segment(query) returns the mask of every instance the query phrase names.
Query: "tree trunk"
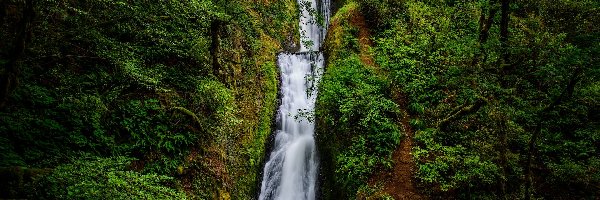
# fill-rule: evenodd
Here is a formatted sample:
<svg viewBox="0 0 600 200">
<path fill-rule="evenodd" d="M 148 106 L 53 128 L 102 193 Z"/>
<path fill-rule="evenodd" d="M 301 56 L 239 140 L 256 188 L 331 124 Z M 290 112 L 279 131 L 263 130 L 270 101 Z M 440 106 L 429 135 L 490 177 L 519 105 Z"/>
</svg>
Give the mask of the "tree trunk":
<svg viewBox="0 0 600 200">
<path fill-rule="evenodd" d="M 486 18 L 484 8 L 482 8 L 482 11 L 479 22 L 479 44 L 478 44 L 480 52 L 476 54 L 471 64 L 473 66 L 477 65 L 482 54 L 486 57 L 484 53 L 481 53 L 484 51 L 483 44 L 488 41 L 489 35 L 489 31 L 493 23 L 494 19 L 495 16 L 498 10 L 494 4 L 494 1 L 491 1 L 488 15 Z"/>
<path fill-rule="evenodd" d="M 480 98 L 474 102 L 475 103 L 467 107 L 467 103 L 464 104 L 455 109 L 446 117 L 438 122 L 437 127 L 441 129 L 443 129 L 451 122 L 463 116 L 471 114 L 476 112 L 483 106 L 487 104 L 487 99 L 486 101 L 484 98 Z"/>
<path fill-rule="evenodd" d="M 500 185 L 501 199 L 507 199 L 507 189 L 508 185 L 507 180 L 507 170 L 508 166 L 507 162 L 508 160 L 507 155 L 508 151 L 507 138 L 507 124 L 505 120 L 504 120 L 501 127 L 503 127 L 499 134 L 500 146 L 500 164 L 502 171 L 502 176 L 500 180 Z"/>
<path fill-rule="evenodd" d="M 583 68 L 577 68 L 567 83 L 565 88 L 561 94 L 549 105 L 544 109 L 538 113 L 538 123 L 535 131 L 534 131 L 530 140 L 528 143 L 528 147 L 525 176 L 525 200 L 530 200 L 532 191 L 530 190 L 533 186 L 533 177 L 531 168 L 535 151 L 535 144 L 539 138 L 541 134 L 542 128 L 542 122 L 548 117 L 547 113 L 551 111 L 558 106 L 567 99 L 572 96 L 575 89 L 575 87 L 580 80 L 580 76 L 583 71 Z"/>
<path fill-rule="evenodd" d="M 501 11 L 500 32 L 500 36 L 502 59 L 502 66 L 509 64 L 508 41 L 509 33 L 508 29 L 509 23 L 510 0 L 501 0 Z M 503 120 L 502 123 L 503 130 L 500 130 L 500 136 L 499 134 L 500 144 L 500 164 L 502 171 L 503 176 L 500 181 L 501 199 L 507 199 L 507 165 L 507 152 L 508 150 L 507 139 L 508 141 L 506 129 L 507 125 L 506 120 Z M 504 87 L 508 87 L 508 84 L 504 84 L 503 83 Z M 505 83 L 508 83 L 505 78 L 503 78 Z M 506 74 L 503 74 L 504 77 Z"/>
<path fill-rule="evenodd" d="M 482 14 L 480 18 L 480 26 L 479 43 L 482 44 L 486 42 L 488 40 L 489 36 L 489 31 L 491 27 L 494 20 L 493 20 L 498 10 L 496 7 L 493 7 L 492 9 L 491 7 L 487 18 L 487 20 L 484 13 L 482 11 Z"/>
<path fill-rule="evenodd" d="M 0 108 L 3 108 L 6 104 L 11 91 L 15 89 L 17 85 L 18 81 L 18 75 L 19 73 L 18 64 L 20 60 L 23 56 L 26 45 L 26 41 L 28 40 L 27 36 L 29 36 L 30 28 L 30 24 L 33 19 L 35 14 L 34 9 L 33 0 L 26 0 L 21 20 L 17 23 L 16 27 L 15 36 L 15 40 L 13 45 L 13 49 L 9 55 L 9 60 L 5 67 L 5 73 L 0 78 Z"/>
<path fill-rule="evenodd" d="M 531 198 L 531 188 L 533 184 L 532 177 L 532 171 L 531 167 L 535 148 L 535 142 L 536 144 L 538 138 L 541 133 L 541 125 L 542 125 L 539 121 L 538 123 L 535 131 L 533 132 L 532 137 L 528 143 L 528 148 L 526 164 L 525 179 L 525 192 L 524 196 L 525 195 L 524 199 L 526 200 L 530 200 Z"/>
<path fill-rule="evenodd" d="M 212 60 L 212 65 L 213 75 L 219 78 L 221 78 L 221 69 L 222 69 L 221 65 L 219 61 L 220 41 L 220 37 L 221 31 L 222 21 L 218 19 L 215 19 L 215 20 L 211 22 L 211 28 L 210 26 L 211 34 L 211 43 L 210 52 Z"/>
<path fill-rule="evenodd" d="M 508 28 L 509 24 L 509 18 L 510 0 L 502 0 L 501 11 L 500 33 L 500 39 L 504 64 L 508 64 L 508 56 L 509 58 L 508 49 L 508 42 L 509 32 Z"/>
<path fill-rule="evenodd" d="M 4 25 L 5 18 L 7 14 L 6 12 L 7 6 L 7 1 L 4 1 L 0 2 L 0 27 L 3 27 Z"/>
</svg>

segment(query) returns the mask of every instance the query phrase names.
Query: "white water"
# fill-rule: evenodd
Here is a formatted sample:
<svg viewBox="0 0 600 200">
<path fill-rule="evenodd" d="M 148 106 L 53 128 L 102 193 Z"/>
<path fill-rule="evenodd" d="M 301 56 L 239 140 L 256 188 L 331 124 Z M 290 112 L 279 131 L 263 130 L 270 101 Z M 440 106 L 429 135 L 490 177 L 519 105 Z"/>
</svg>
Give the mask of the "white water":
<svg viewBox="0 0 600 200">
<path fill-rule="evenodd" d="M 281 70 L 281 92 L 282 96 L 281 103 L 277 117 L 278 126 L 272 151 L 269 159 L 265 164 L 259 200 L 315 200 L 318 163 L 314 138 L 314 125 L 312 121 L 305 118 L 300 113 L 313 113 L 317 93 L 316 84 L 321 74 L 323 63 L 323 55 L 318 50 L 327 30 L 317 25 L 317 20 L 305 7 L 301 6 L 302 12 L 300 19 L 300 31 L 302 36 L 301 40 L 309 40 L 313 44 L 308 46 L 301 42 L 300 53 L 288 53 L 280 54 L 278 58 L 278 64 Z M 329 17 L 329 0 L 322 0 L 318 10 L 316 0 L 298 0 L 300 6 L 310 1 L 310 9 L 320 13 L 323 17 L 326 27 Z"/>
</svg>

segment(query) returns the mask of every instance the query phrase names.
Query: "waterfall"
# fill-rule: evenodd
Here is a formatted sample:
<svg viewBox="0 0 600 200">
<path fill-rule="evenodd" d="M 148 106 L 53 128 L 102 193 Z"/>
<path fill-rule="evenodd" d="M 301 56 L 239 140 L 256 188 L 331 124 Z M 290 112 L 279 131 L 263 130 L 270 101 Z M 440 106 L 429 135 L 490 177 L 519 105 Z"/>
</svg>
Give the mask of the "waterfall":
<svg viewBox="0 0 600 200">
<path fill-rule="evenodd" d="M 317 92 L 317 84 L 323 68 L 323 55 L 318 51 L 325 37 L 327 24 L 329 20 L 329 0 L 321 0 L 318 5 L 316 0 L 297 0 L 301 10 L 300 22 L 301 44 L 299 53 L 283 53 L 278 55 L 278 65 L 281 71 L 281 103 L 277 116 L 277 128 L 272 152 L 264 168 L 259 200 L 315 200 L 318 162 L 314 137 L 314 124 L 310 117 L 314 109 Z M 324 26 L 319 26 L 318 22 L 322 22 Z"/>
</svg>

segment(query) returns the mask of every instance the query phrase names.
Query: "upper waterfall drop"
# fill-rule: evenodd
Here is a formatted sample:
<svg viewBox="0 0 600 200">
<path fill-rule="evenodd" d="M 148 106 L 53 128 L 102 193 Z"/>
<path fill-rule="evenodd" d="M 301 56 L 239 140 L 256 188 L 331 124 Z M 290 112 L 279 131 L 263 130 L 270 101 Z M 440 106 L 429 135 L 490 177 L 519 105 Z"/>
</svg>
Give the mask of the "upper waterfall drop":
<svg viewBox="0 0 600 200">
<path fill-rule="evenodd" d="M 299 52 L 319 51 L 321 44 L 324 40 L 326 35 L 327 30 L 326 27 L 328 26 L 330 13 L 330 0 L 322 0 L 317 2 L 317 0 L 298 0 L 298 4 L 301 10 L 301 13 L 299 21 L 300 33 L 300 48 Z M 310 45 L 306 44 L 310 43 Z"/>
<path fill-rule="evenodd" d="M 314 200 L 317 190 L 316 185 L 318 165 L 314 135 L 314 123 L 305 117 L 306 113 L 312 114 L 315 104 L 317 92 L 316 87 L 320 77 L 324 62 L 323 54 L 318 51 L 326 35 L 326 29 L 329 19 L 329 0 L 315 1 L 297 0 L 301 10 L 300 23 L 301 42 L 299 53 L 283 53 L 278 55 L 278 65 L 281 71 L 281 103 L 277 116 L 277 127 L 273 149 L 264 167 L 259 200 Z"/>
</svg>

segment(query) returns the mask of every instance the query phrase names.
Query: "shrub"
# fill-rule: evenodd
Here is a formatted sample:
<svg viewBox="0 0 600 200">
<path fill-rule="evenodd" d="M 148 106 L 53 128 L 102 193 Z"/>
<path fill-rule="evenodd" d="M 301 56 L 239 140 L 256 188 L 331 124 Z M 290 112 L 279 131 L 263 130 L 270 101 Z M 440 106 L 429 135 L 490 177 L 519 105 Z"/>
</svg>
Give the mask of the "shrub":
<svg viewBox="0 0 600 200">
<path fill-rule="evenodd" d="M 387 96 L 388 84 L 371 69 L 363 65 L 358 56 L 354 55 L 343 59 L 334 61 L 324 75 L 320 87 L 316 112 L 317 120 L 322 131 L 325 126 L 328 131 L 319 133 L 318 139 L 321 143 L 332 144 L 327 146 L 339 146 L 345 148 L 334 150 L 323 147 L 332 154 L 335 170 L 336 184 L 345 190 L 347 194 L 354 195 L 359 188 L 365 184 L 369 176 L 378 168 L 391 167 L 391 154 L 401 140 L 400 132 L 393 118 L 399 114 L 398 105 Z"/>
<path fill-rule="evenodd" d="M 138 172 L 127 170 L 127 167 L 132 160 L 125 157 L 113 157 L 111 158 L 85 159 L 77 160 L 70 164 L 60 165 L 49 175 L 38 178 L 30 185 L 32 193 L 29 198 L 46 199 L 186 199 L 185 193 L 168 186 L 173 184 L 173 178 L 154 174 L 142 174 Z"/>
</svg>

